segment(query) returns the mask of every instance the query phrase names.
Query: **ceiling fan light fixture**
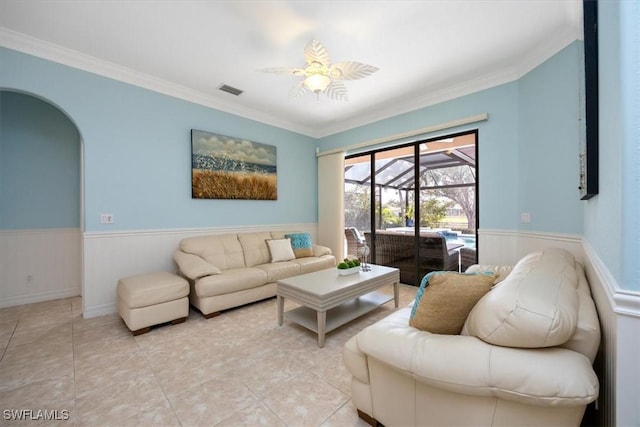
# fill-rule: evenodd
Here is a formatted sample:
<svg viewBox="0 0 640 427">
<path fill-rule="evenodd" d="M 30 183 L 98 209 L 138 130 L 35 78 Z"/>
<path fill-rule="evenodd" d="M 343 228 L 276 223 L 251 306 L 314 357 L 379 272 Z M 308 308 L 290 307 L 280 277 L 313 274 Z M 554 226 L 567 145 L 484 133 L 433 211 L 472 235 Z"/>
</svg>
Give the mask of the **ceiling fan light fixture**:
<svg viewBox="0 0 640 427">
<path fill-rule="evenodd" d="M 306 65 L 300 68 L 296 67 L 272 67 L 259 70 L 263 72 L 292 75 L 304 78 L 291 89 L 289 96 L 292 100 L 310 91 L 317 95 L 323 93 L 333 100 L 342 101 L 348 101 L 347 89 L 341 81 L 361 79 L 378 71 L 377 67 L 358 62 L 348 61 L 331 65 L 329 55 L 325 47 L 316 40 L 313 40 L 306 45 L 304 53 Z"/>
<path fill-rule="evenodd" d="M 313 92 L 317 94 L 324 91 L 331 82 L 330 78 L 323 74 L 313 74 L 309 76 L 304 80 L 304 85 Z"/>
</svg>

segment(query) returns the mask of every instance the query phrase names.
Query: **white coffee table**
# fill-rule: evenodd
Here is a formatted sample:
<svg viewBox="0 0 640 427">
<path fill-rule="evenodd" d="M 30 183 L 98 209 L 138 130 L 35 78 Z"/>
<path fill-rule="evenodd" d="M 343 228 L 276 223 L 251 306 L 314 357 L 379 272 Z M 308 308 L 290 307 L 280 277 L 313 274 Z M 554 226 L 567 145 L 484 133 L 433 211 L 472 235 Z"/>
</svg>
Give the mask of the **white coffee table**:
<svg viewBox="0 0 640 427">
<path fill-rule="evenodd" d="M 340 276 L 336 268 L 328 269 L 277 281 L 277 299 L 278 323 L 281 327 L 284 317 L 318 334 L 318 347 L 324 347 L 326 333 L 335 329 L 393 299 L 397 308 L 399 304 L 399 269 L 369 264 L 371 270 L 366 272 L 362 271 L 351 275 Z M 302 305 L 284 313 L 284 301 L 288 298 Z M 374 291 L 384 286 L 393 286 L 393 297 Z"/>
</svg>

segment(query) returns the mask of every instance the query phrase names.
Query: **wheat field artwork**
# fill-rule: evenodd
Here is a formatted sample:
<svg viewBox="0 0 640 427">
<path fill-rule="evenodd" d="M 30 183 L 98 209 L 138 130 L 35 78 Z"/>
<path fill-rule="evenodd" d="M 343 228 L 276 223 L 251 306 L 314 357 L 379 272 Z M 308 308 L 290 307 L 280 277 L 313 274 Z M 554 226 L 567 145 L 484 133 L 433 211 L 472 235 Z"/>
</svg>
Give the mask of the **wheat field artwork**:
<svg viewBox="0 0 640 427">
<path fill-rule="evenodd" d="M 203 199 L 234 199 L 277 200 L 277 147 L 241 139 L 192 129 L 191 133 L 192 145 L 192 198 Z"/>
</svg>

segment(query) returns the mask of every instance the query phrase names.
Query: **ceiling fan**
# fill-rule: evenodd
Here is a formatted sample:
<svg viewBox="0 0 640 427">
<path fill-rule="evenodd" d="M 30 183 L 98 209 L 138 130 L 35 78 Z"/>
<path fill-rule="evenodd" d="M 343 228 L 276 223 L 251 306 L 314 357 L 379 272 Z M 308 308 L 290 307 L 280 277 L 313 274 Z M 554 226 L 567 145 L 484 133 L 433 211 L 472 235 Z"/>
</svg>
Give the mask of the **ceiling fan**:
<svg viewBox="0 0 640 427">
<path fill-rule="evenodd" d="M 288 96 L 293 99 L 301 96 L 310 91 L 318 95 L 322 92 L 332 99 L 339 101 L 348 101 L 348 92 L 342 80 L 356 80 L 370 75 L 378 71 L 377 67 L 353 61 L 341 62 L 331 65 L 328 51 L 318 40 L 312 40 L 305 46 L 304 55 L 306 63 L 302 68 L 284 67 L 265 68 L 258 71 L 271 73 L 292 75 L 305 78 L 294 86 Z"/>
</svg>

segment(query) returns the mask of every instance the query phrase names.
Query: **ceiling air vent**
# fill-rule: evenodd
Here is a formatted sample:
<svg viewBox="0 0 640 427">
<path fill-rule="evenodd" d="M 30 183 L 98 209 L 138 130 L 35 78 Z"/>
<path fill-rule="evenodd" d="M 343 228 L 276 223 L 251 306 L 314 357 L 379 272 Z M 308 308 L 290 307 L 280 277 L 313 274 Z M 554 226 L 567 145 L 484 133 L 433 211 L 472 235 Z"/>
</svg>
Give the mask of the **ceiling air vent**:
<svg viewBox="0 0 640 427">
<path fill-rule="evenodd" d="M 219 87 L 219 90 L 229 93 L 233 95 L 238 96 L 244 92 L 241 90 L 225 84 L 224 84 Z"/>
</svg>

